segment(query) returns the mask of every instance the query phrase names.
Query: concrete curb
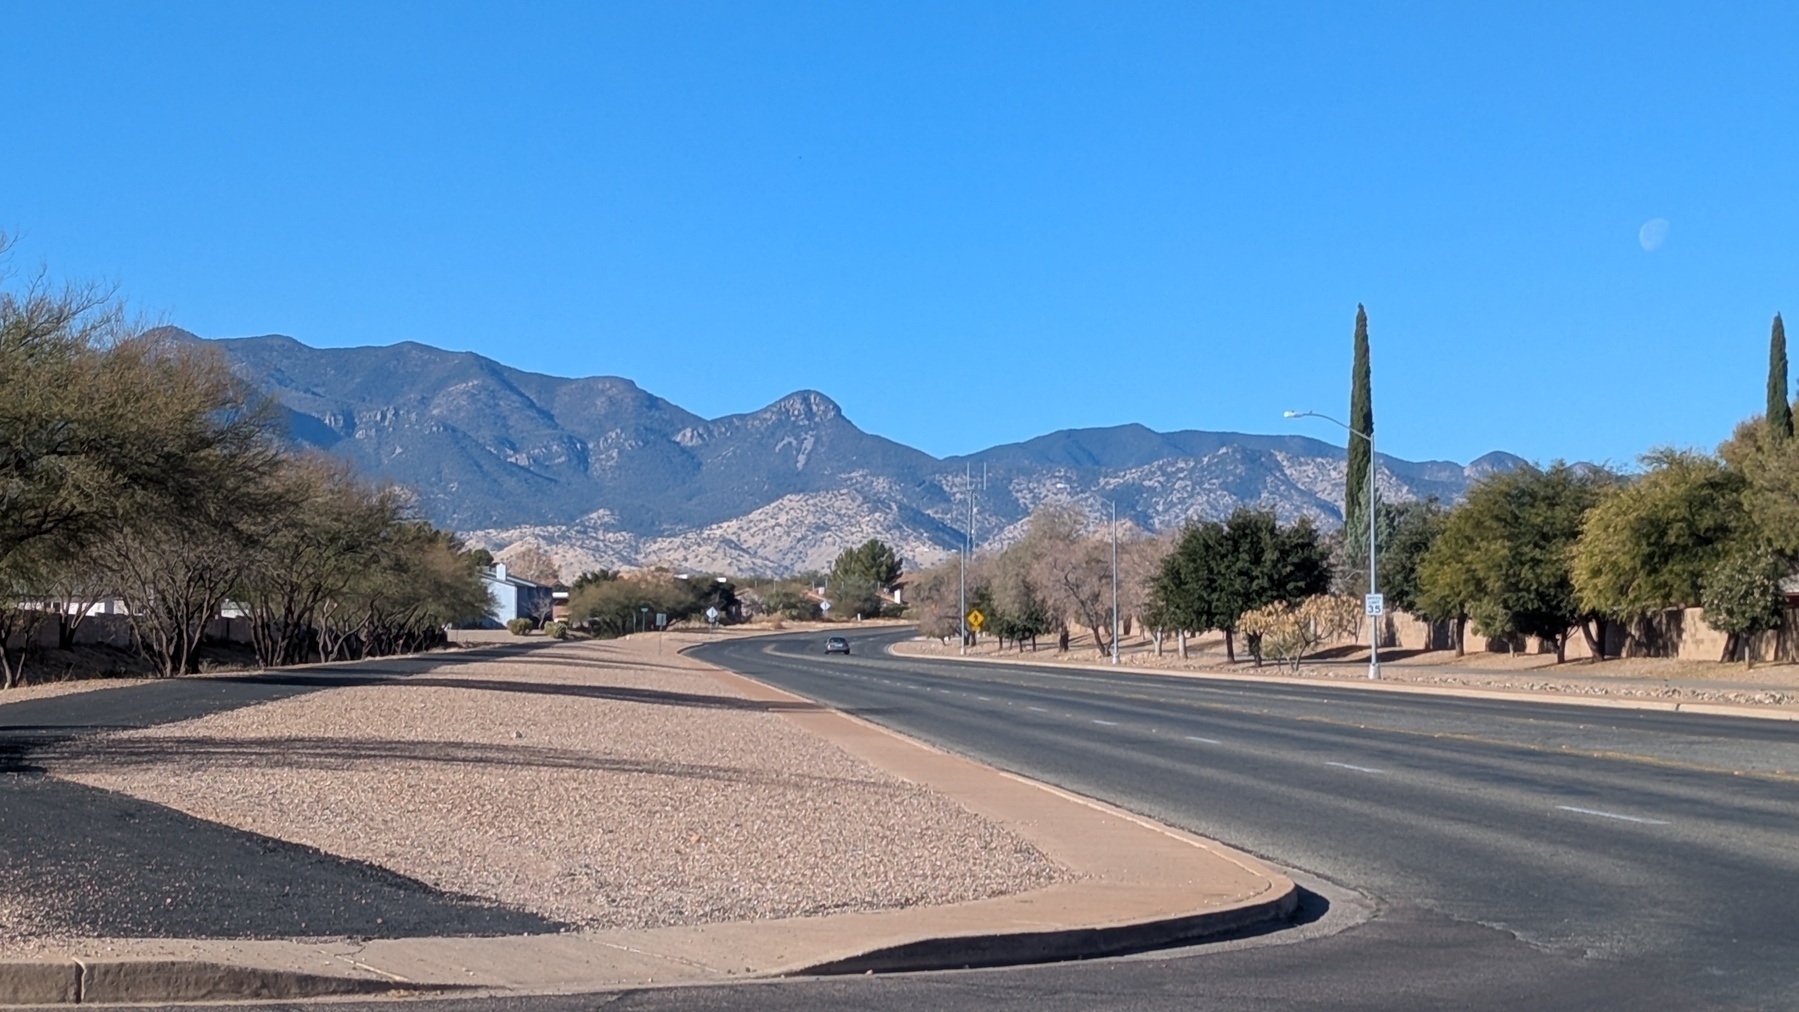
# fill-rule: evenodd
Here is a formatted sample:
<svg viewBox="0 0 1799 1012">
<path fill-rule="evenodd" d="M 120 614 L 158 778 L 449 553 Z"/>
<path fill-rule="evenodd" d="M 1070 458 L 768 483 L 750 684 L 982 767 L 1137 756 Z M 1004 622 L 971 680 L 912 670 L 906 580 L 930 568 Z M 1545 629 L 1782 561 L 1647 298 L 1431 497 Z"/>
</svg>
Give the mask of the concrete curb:
<svg viewBox="0 0 1799 1012">
<path fill-rule="evenodd" d="M 1165 918 L 1118 926 L 1072 928 L 1053 931 L 957 935 L 932 938 L 817 964 L 798 972 L 808 975 L 834 975 L 981 968 L 1099 958 L 1199 942 L 1224 935 L 1261 928 L 1290 919 L 1298 905 L 1298 889 L 1295 885 L 1277 897 L 1231 909 L 1210 911 L 1183 917 Z"/>
<path fill-rule="evenodd" d="M 415 986 L 384 978 L 339 976 L 202 961 L 170 959 L 102 960 L 72 959 L 0 961 L 0 1003 L 22 1005 L 138 1003 L 276 1000 L 378 994 Z M 426 985 L 418 990 L 444 991 L 445 985 Z"/>
<path fill-rule="evenodd" d="M 1206 680 L 1439 696 L 1496 701 L 1737 717 L 1788 722 L 1799 721 L 1799 711 L 1767 709 L 1749 705 L 1559 694 L 1392 682 L 1304 678 L 1224 672 L 1179 670 L 1122 665 L 1049 662 L 1037 665 L 1045 668 Z M 977 657 L 894 651 L 890 644 L 887 653 L 898 658 L 980 664 L 1029 665 L 1031 661 L 999 657 Z"/>
</svg>

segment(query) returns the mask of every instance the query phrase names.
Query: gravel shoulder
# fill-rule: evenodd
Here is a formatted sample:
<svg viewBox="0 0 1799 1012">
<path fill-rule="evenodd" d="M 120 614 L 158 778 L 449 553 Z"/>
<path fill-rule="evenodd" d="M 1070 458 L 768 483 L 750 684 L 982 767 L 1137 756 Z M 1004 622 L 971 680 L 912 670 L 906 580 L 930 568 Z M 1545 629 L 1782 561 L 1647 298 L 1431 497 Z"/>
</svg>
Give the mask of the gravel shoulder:
<svg viewBox="0 0 1799 1012">
<path fill-rule="evenodd" d="M 488 900 L 578 928 L 651 928 L 956 903 L 1034 890 L 1071 877 L 1015 834 L 931 791 L 883 772 L 783 719 L 782 704 L 751 701 L 711 676 L 709 667 L 674 653 L 686 638 L 672 633 L 663 641 L 572 642 L 377 684 L 335 688 L 183 722 L 64 743 L 33 758 L 54 777 L 135 797 L 188 815 L 374 865 L 450 893 Z"/>
</svg>

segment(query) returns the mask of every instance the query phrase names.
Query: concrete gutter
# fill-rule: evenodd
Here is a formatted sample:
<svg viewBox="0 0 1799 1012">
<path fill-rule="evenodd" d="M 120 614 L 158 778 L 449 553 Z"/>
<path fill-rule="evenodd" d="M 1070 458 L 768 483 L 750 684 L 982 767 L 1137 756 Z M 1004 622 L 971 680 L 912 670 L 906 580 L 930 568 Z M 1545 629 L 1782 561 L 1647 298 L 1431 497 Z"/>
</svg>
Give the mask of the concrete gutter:
<svg viewBox="0 0 1799 1012">
<path fill-rule="evenodd" d="M 255 941 L 112 939 L 77 943 L 59 957 L 0 963 L 0 1004 L 44 1004 L 292 999 L 344 995 L 443 993 L 571 993 L 801 975 L 907 971 L 1019 964 L 1112 955 L 1280 926 L 1299 903 L 1296 884 L 1248 855 L 1104 804 L 939 750 L 834 710 L 799 708 L 782 715 L 878 767 L 936 791 L 1021 836 L 1074 875 L 1074 879 L 1035 891 L 958 904 L 780 920 L 530 936 L 306 941 Z M 715 668 L 713 676 L 750 698 L 791 703 L 801 698 Z"/>
<path fill-rule="evenodd" d="M 1520 691 L 1368 680 L 1308 678 L 1271 674 L 1182 670 L 1140 666 L 1038 661 L 1035 666 L 1051 669 L 1250 683 L 1454 697 L 1468 699 L 1725 716 L 1780 721 L 1799 721 L 1799 710 L 1732 704 Z M 893 656 L 909 659 L 979 664 L 1032 665 L 1030 658 L 949 655 L 891 649 L 904 644 L 893 644 L 888 650 Z"/>
</svg>

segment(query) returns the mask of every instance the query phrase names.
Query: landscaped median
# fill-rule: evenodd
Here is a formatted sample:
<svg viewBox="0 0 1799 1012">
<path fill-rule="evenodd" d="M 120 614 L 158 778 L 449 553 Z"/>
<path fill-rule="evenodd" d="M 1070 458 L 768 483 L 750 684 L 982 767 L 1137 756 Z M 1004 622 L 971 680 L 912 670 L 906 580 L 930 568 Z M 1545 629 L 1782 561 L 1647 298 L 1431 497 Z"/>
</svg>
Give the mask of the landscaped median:
<svg viewBox="0 0 1799 1012">
<path fill-rule="evenodd" d="M 191 816 L 188 832 L 230 833 L 321 880 L 342 899 L 329 903 L 283 893 L 255 867 L 219 867 L 217 880 L 148 892 L 63 876 L 82 901 L 0 892 L 6 923 L 0 1001 L 192 1000 L 452 988 L 563 991 L 789 974 L 982 965 L 1095 955 L 1181 941 L 1287 917 L 1296 902 L 1294 884 L 1246 856 L 1131 815 L 955 757 L 675 653 L 699 635 L 674 633 L 613 642 L 560 644 L 364 685 L 329 689 L 144 730 L 67 741 L 30 756 L 52 783 Z M 202 930 L 196 917 L 236 891 L 249 911 Z"/>
</svg>

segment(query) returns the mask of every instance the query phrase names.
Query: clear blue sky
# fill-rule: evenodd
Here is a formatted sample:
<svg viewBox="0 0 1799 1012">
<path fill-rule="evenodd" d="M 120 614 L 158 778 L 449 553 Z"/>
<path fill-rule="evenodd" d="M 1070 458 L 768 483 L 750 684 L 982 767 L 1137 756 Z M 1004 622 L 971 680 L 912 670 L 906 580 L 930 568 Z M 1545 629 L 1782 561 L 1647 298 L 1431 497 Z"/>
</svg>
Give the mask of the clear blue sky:
<svg viewBox="0 0 1799 1012">
<path fill-rule="evenodd" d="M 141 4 L 7 3 L 0 77 L 0 227 L 23 233 L 13 266 L 116 281 L 137 307 L 208 337 L 282 333 L 325 347 L 419 340 L 554 374 L 620 374 L 703 415 L 751 410 L 799 387 L 825 390 L 861 426 L 941 455 L 1091 424 L 1302 432 L 1341 441 L 1327 425 L 1283 422 L 1284 407 L 1345 412 L 1354 306 L 1369 306 L 1380 448 L 1405 457 L 1467 459 L 1491 449 L 1624 463 L 1655 444 L 1711 445 L 1762 404 L 1770 316 L 1799 313 L 1799 20 L 1792 5 L 1348 4 L 1032 3 Z"/>
</svg>

